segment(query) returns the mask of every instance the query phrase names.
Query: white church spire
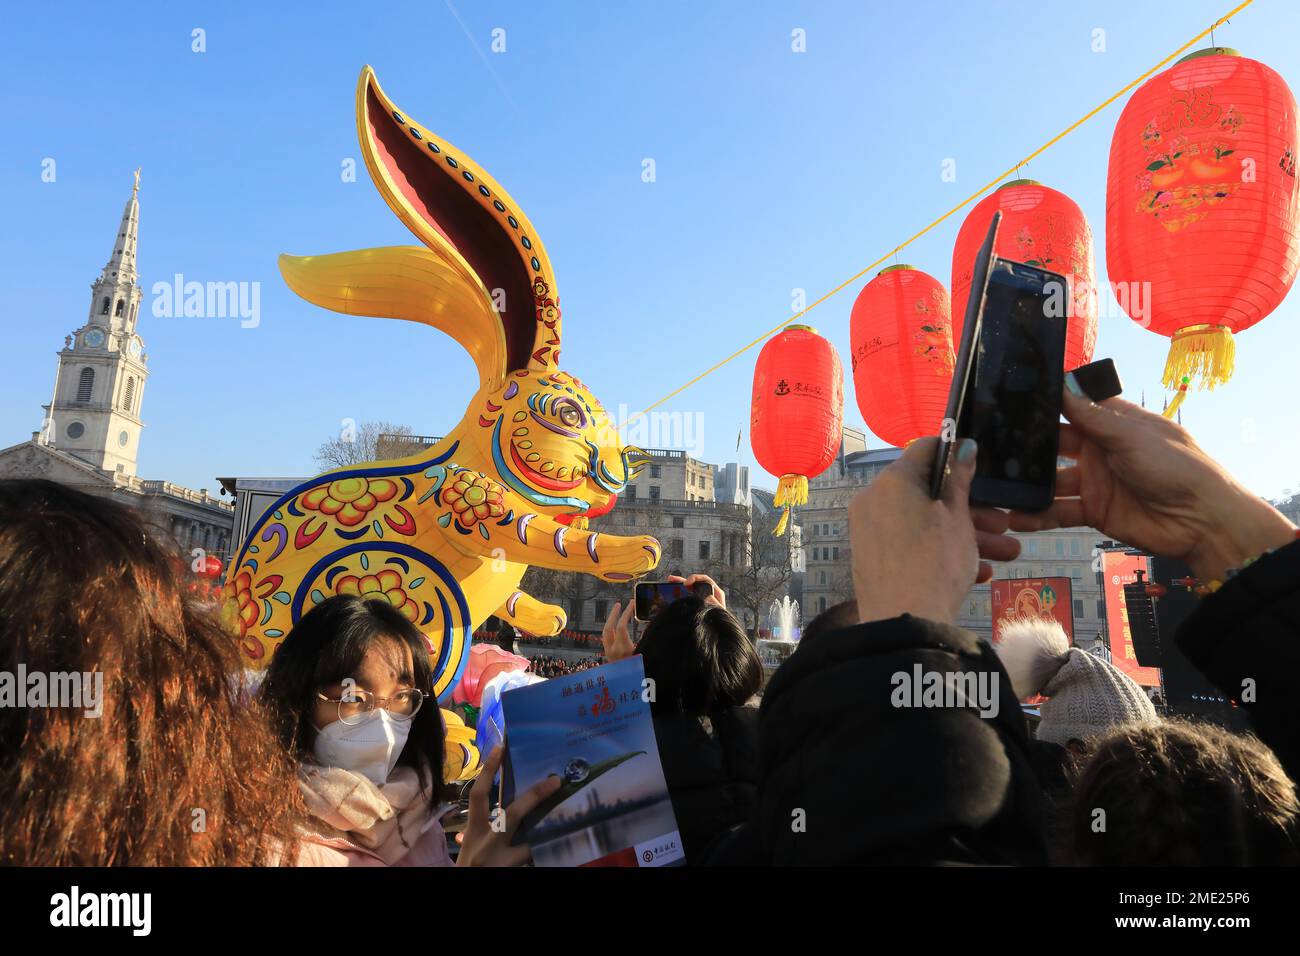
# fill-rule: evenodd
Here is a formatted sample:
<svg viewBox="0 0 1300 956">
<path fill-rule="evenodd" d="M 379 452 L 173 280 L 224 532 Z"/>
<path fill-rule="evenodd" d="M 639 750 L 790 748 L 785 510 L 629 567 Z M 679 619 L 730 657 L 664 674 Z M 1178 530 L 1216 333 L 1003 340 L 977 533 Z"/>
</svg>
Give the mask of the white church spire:
<svg viewBox="0 0 1300 956">
<path fill-rule="evenodd" d="M 59 363 L 52 403 L 47 408 L 44 443 L 71 454 L 103 470 L 127 476 L 134 475 L 143 423 L 141 410 L 148 371 L 143 341 L 135 330 L 143 293 L 137 281 L 136 254 L 139 219 L 139 169 L 131 194 L 125 206 L 110 259 L 91 287 L 90 309 L 85 323 L 69 337 L 58 354 Z"/>
<path fill-rule="evenodd" d="M 118 232 L 110 258 L 103 270 L 101 279 L 112 281 L 120 281 L 126 284 L 134 284 L 138 278 L 136 260 L 136 251 L 139 222 L 139 206 L 138 197 L 140 178 L 140 167 L 134 171 L 134 183 L 131 195 L 124 208 Z"/>
</svg>

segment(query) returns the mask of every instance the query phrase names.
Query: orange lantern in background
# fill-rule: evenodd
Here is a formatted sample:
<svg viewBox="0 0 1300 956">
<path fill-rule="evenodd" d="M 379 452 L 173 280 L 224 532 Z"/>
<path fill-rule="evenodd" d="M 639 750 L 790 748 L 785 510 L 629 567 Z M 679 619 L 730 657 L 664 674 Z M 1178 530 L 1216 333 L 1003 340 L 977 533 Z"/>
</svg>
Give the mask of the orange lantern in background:
<svg viewBox="0 0 1300 956">
<path fill-rule="evenodd" d="M 1111 146 L 1107 188 L 1106 256 L 1108 276 L 1130 318 L 1173 340 L 1162 380 L 1168 388 L 1189 379 L 1210 388 L 1231 378 L 1235 354 L 1234 335 L 1266 317 L 1284 298 L 1295 279 L 1300 258 L 1300 189 L 1296 180 L 1297 114 L 1295 98 L 1280 75 L 1265 65 L 1225 48 L 1212 48 L 1189 55 L 1137 89 L 1117 122 Z M 1133 302 L 1144 303 L 1145 314 L 1132 307 Z"/>
<path fill-rule="evenodd" d="M 902 447 L 919 437 L 939 434 L 955 364 L 949 298 L 942 282 L 909 265 L 894 265 L 883 270 L 862 289 L 852 307 L 850 325 L 853 377 L 858 407 L 871 431 L 889 444 Z"/>
<path fill-rule="evenodd" d="M 954 247 L 951 291 L 954 343 L 960 343 L 975 258 L 996 210 L 1004 214 L 993 252 L 1003 258 L 1065 275 L 1070 295 L 1064 368 L 1068 371 L 1091 362 L 1095 346 L 1097 304 L 1092 232 L 1080 207 L 1066 195 L 1031 179 L 1018 179 L 1002 185 L 974 207 L 963 222 Z"/>
<path fill-rule="evenodd" d="M 807 325 L 790 325 L 765 344 L 756 363 L 751 404 L 751 446 L 759 464 L 779 479 L 774 503 L 785 510 L 774 533 L 783 535 L 793 506 L 807 502 L 808 479 L 821 474 L 833 462 L 842 441 L 843 385 L 841 362 L 832 344 Z"/>
</svg>

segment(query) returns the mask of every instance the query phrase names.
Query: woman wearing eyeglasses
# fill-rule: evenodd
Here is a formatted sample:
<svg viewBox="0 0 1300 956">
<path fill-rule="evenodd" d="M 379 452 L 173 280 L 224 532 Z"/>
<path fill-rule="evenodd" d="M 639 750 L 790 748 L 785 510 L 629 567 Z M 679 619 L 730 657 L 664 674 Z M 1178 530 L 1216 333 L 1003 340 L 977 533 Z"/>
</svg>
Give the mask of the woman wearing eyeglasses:
<svg viewBox="0 0 1300 956">
<path fill-rule="evenodd" d="M 283 744 L 300 759 L 300 783 L 312 822 L 304 835 L 298 864 L 312 866 L 452 866 L 444 833 L 436 812 L 443 786 L 444 730 L 433 690 L 426 641 L 418 629 L 388 602 L 341 595 L 323 602 L 306 614 L 276 651 L 261 690 Z M 458 859 L 462 865 L 518 865 L 528 862 L 528 847 L 510 847 L 513 825 L 499 832 L 478 818 L 487 814 L 487 786 L 474 788 L 481 800 L 471 800 L 471 816 Z M 529 790 L 507 810 L 507 822 L 522 818 L 537 795 Z"/>
</svg>

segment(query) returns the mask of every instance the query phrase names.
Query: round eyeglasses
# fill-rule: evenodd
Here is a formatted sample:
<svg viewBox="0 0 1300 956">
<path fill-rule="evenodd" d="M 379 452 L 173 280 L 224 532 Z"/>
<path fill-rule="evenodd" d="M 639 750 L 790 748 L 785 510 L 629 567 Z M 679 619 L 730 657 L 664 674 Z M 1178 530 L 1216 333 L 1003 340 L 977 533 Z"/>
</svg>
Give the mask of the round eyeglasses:
<svg viewBox="0 0 1300 956">
<path fill-rule="evenodd" d="M 428 696 L 426 692 L 416 689 L 403 690 L 389 697 L 381 697 L 364 690 L 357 689 L 346 693 L 340 698 L 333 698 L 319 692 L 317 696 L 321 701 L 336 704 L 339 721 L 350 726 L 359 723 L 378 707 L 387 710 L 392 717 L 399 720 L 409 720 L 418 712 Z"/>
</svg>

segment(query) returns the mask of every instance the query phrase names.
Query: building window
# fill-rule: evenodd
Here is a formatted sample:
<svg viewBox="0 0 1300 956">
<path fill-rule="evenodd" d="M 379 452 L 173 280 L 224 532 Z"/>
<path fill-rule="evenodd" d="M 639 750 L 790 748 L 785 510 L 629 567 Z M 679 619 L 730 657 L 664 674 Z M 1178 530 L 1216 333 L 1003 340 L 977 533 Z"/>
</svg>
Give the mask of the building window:
<svg viewBox="0 0 1300 956">
<path fill-rule="evenodd" d="M 710 556 L 710 542 L 707 540 L 701 540 L 699 543 L 699 558 L 702 560 L 707 560 Z"/>
<path fill-rule="evenodd" d="M 78 386 L 76 400 L 80 403 L 89 403 L 91 399 L 95 375 L 93 368 L 86 367 L 81 370 Z"/>
<path fill-rule="evenodd" d="M 839 561 L 839 548 L 835 546 L 832 550 L 832 560 Z"/>
<path fill-rule="evenodd" d="M 1097 607 L 1097 614 L 1098 618 L 1105 618 L 1106 615 L 1104 601 L 1099 599 L 1096 603 Z"/>
<path fill-rule="evenodd" d="M 135 388 L 135 378 L 132 376 L 128 378 L 125 388 L 122 408 L 127 411 L 132 411 Z"/>
<path fill-rule="evenodd" d="M 124 313 L 125 301 L 122 299 L 118 299 L 114 313 L 115 317 L 121 317 Z"/>
<path fill-rule="evenodd" d="M 1084 616 L 1083 603 L 1081 599 L 1076 599 L 1073 601 L 1074 609 L 1074 615 L 1076 619 L 1081 618 Z"/>
<path fill-rule="evenodd" d="M 684 518 L 680 516 L 674 516 L 672 519 L 672 528 L 684 528 Z"/>
<path fill-rule="evenodd" d="M 1058 537 L 1055 542 L 1055 553 L 1059 556 L 1063 556 L 1065 552 L 1064 547 L 1064 541 Z"/>
<path fill-rule="evenodd" d="M 659 500 L 660 496 L 660 486 L 650 486 L 649 491 L 651 500 Z"/>
<path fill-rule="evenodd" d="M 650 477 L 655 478 L 662 478 L 662 466 L 657 464 L 652 464 L 650 470 Z"/>
<path fill-rule="evenodd" d="M 823 586 L 827 585 L 827 576 L 825 571 L 821 571 L 819 574 L 819 584 Z M 824 610 L 824 606 L 822 609 Z"/>
<path fill-rule="evenodd" d="M 628 485 L 626 489 L 626 496 L 629 501 L 633 501 L 637 499 L 637 487 L 634 485 Z"/>
<path fill-rule="evenodd" d="M 826 610 L 826 597 L 820 597 L 819 600 L 819 608 L 818 606 L 819 613 Z"/>
<path fill-rule="evenodd" d="M 106 315 L 109 313 L 110 305 L 110 297 L 104 297 L 102 301 L 101 310 L 100 315 Z"/>
<path fill-rule="evenodd" d="M 1038 541 L 1032 539 L 1025 542 L 1025 552 L 1026 556 L 1037 556 L 1038 552 Z"/>
<path fill-rule="evenodd" d="M 1080 543 L 1078 538 L 1072 538 L 1070 542 L 1070 552 L 1071 556 L 1080 556 Z"/>
<path fill-rule="evenodd" d="M 682 539 L 672 539 L 670 542 L 670 557 L 677 559 L 682 559 L 684 555 L 684 545 Z"/>
<path fill-rule="evenodd" d="M 595 618 L 598 623 L 605 620 L 607 613 L 607 600 L 598 598 L 595 602 Z"/>
</svg>

